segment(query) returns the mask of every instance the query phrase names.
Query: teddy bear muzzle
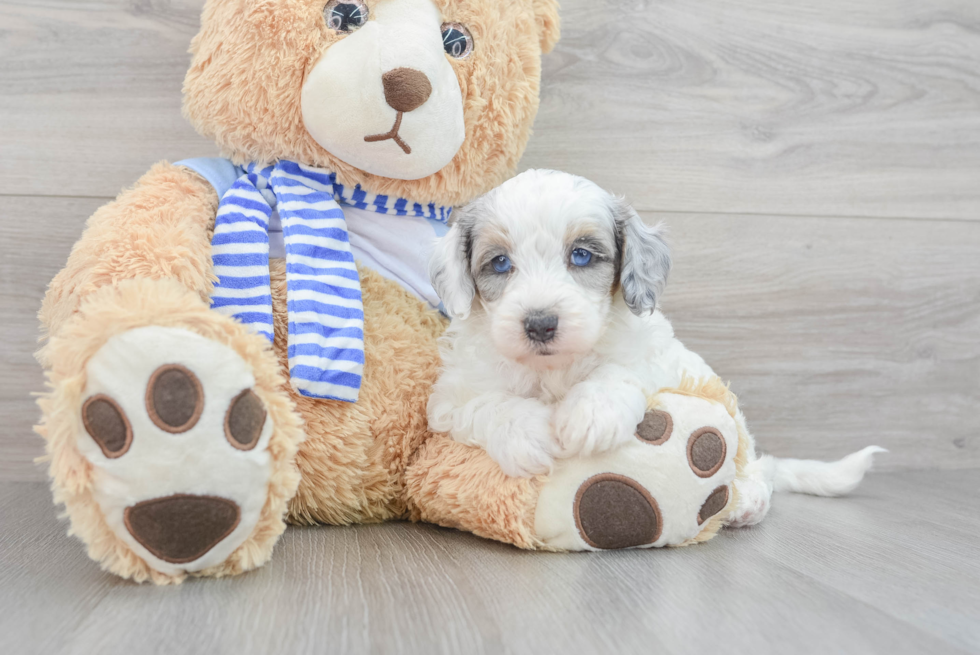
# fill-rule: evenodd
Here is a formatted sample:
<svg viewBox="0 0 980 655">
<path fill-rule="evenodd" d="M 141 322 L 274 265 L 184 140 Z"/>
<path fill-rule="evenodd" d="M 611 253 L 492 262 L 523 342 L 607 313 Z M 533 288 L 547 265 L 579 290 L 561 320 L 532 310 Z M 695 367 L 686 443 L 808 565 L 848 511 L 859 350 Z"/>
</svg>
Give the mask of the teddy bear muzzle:
<svg viewBox="0 0 980 655">
<path fill-rule="evenodd" d="M 385 98 L 388 105 L 399 112 L 411 112 L 426 102 L 432 92 L 432 86 L 426 75 L 420 71 L 405 67 L 400 67 L 382 74 L 382 81 Z"/>
<path fill-rule="evenodd" d="M 387 72 L 382 75 L 382 81 L 386 103 L 398 112 L 393 127 L 387 132 L 379 134 L 365 136 L 364 141 L 369 143 L 383 141 L 391 139 L 400 147 L 405 154 L 412 154 L 411 146 L 400 137 L 399 133 L 404 113 L 412 111 L 423 105 L 432 93 L 432 87 L 426 75 L 420 71 L 405 67 L 400 67 Z"/>
<path fill-rule="evenodd" d="M 433 175 L 450 163 L 462 145 L 466 135 L 462 92 L 457 75 L 443 42 L 443 15 L 432 0 L 383 0 L 371 7 L 371 19 L 327 48 L 309 71 L 303 83 L 301 104 L 303 123 L 310 136 L 331 155 L 352 166 L 374 175 L 403 180 L 416 180 Z"/>
</svg>

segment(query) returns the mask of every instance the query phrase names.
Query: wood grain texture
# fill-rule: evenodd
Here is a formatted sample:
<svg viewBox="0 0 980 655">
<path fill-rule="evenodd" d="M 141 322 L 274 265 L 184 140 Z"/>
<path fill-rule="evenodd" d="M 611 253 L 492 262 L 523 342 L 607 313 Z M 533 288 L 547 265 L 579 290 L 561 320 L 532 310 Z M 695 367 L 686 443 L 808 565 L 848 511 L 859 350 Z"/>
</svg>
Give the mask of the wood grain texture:
<svg viewBox="0 0 980 655">
<path fill-rule="evenodd" d="M 793 653 L 966 653 L 980 649 L 980 569 L 974 553 L 980 527 L 965 498 L 977 499 L 978 471 L 874 474 L 853 498 L 833 499 L 779 495 L 770 518 L 756 528 L 726 532 L 703 546 L 676 549 L 573 554 L 530 553 L 454 531 L 401 523 L 345 528 L 289 528 L 266 567 L 238 578 L 190 581 L 177 588 L 140 587 L 102 573 L 55 519 L 46 490 L 40 484 L 0 483 L 0 613 L 0 651 L 11 653 L 236 653 L 537 653 L 701 653 L 710 652 Z"/>
<path fill-rule="evenodd" d="M 835 459 L 861 446 L 877 443 L 893 451 L 880 459 L 882 468 L 980 467 L 980 256 L 980 222 L 862 219 L 709 215 L 643 214 L 650 221 L 663 220 L 672 229 L 675 265 L 662 305 L 682 342 L 703 356 L 724 379 L 730 380 L 761 448 L 779 456 Z"/>
<path fill-rule="evenodd" d="M 562 2 L 563 37 L 554 53 L 545 59 L 541 112 L 522 166 L 565 169 L 583 175 L 633 198 L 639 208 L 649 210 L 980 219 L 980 4 L 972 0 L 874 0 L 857 3 L 846 0 L 776 2 L 772 0 L 677 2 L 669 0 L 566 0 Z"/>
<path fill-rule="evenodd" d="M 215 144 L 197 135 L 181 115 L 181 85 L 191 58 L 186 49 L 198 28 L 202 0 L 108 0 L 82 3 L 71 0 L 2 0 L 0 8 L 0 84 L 0 115 L 4 121 L 0 137 L 0 194 L 24 194 L 111 197 L 134 182 L 155 162 L 216 154 Z"/>
<path fill-rule="evenodd" d="M 668 223 L 676 263 L 662 305 L 680 338 L 733 384 L 761 448 L 780 456 L 835 458 L 874 442 L 893 451 L 879 459 L 882 470 L 936 467 L 950 469 L 980 466 L 980 284 L 980 222 L 810 218 L 643 213 L 647 221 Z M 42 480 L 44 472 L 30 462 L 42 452 L 40 439 L 30 431 L 39 414 L 30 393 L 43 390 L 43 377 L 33 357 L 38 333 L 36 313 L 47 282 L 62 266 L 86 219 L 104 199 L 9 197 L 0 207 L 0 297 L 6 310 L 0 356 L 6 371 L 0 378 L 0 405 L 7 427 L 0 435 L 0 480 Z"/>
<path fill-rule="evenodd" d="M 964 218 L 980 218 L 980 5 L 971 0 L 780 3 L 771 1 L 678 3 L 666 0 L 563 0 L 563 41 L 545 60 L 542 108 L 523 167 L 560 168 L 580 173 L 633 198 L 642 210 Z M 112 196 L 158 160 L 212 155 L 215 146 L 196 135 L 180 115 L 180 88 L 202 0 L 105 0 L 98 2 L 5 0 L 0 3 L 0 84 L 4 129 L 0 134 L 0 193 Z"/>
<path fill-rule="evenodd" d="M 0 204 L 0 303 L 4 310 L 0 364 L 4 370 L 0 378 L 0 414 L 3 418 L 3 428 L 0 432 L 0 480 L 42 480 L 45 474 L 32 460 L 43 454 L 42 439 L 31 431 L 40 414 L 33 395 L 44 390 L 44 376 L 33 355 L 39 345 L 39 324 L 36 316 L 48 283 L 63 266 L 88 217 L 108 199 L 82 198 L 38 198 L 23 196 L 8 196 Z"/>
</svg>

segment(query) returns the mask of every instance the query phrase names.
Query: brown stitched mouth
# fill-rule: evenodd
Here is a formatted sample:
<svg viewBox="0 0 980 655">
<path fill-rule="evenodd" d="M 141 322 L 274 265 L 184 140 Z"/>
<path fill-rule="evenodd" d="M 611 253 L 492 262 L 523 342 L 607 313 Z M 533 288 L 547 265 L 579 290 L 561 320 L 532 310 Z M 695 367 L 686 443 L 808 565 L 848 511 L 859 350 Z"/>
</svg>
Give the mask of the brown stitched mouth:
<svg viewBox="0 0 980 655">
<path fill-rule="evenodd" d="M 396 144 L 400 146 L 403 151 L 407 154 L 411 154 L 411 148 L 398 134 L 399 129 L 402 121 L 403 112 L 399 111 L 393 126 L 390 131 L 386 133 L 366 136 L 363 138 L 367 142 L 378 142 L 390 139 L 394 140 Z"/>
</svg>

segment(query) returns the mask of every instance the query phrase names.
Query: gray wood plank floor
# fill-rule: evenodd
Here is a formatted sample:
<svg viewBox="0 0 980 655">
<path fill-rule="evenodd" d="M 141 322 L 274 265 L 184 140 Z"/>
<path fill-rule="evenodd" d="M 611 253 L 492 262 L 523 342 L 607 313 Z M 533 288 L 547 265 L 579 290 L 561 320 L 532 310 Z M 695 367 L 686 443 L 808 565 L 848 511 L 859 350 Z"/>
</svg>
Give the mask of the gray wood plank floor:
<svg viewBox="0 0 980 655">
<path fill-rule="evenodd" d="M 980 219 L 980 4 L 972 0 L 831 0 L 808 2 L 705 0 L 691 4 L 666 0 L 562 0 L 563 39 L 545 62 L 541 111 L 524 165 L 568 169 L 630 196 L 644 210 Z M 0 193 L 112 196 L 156 160 L 208 155 L 215 150 L 180 118 L 180 87 L 189 58 L 186 52 L 203 0 L 140 1 L 4 0 L 0 4 L 0 73 L 3 128 L 0 137 Z"/>
<path fill-rule="evenodd" d="M 770 518 L 755 528 L 725 532 L 708 544 L 690 548 L 569 555 L 530 553 L 454 531 L 402 523 L 369 526 L 288 529 L 268 566 L 239 578 L 190 581 L 178 587 L 161 589 L 124 582 L 100 571 L 53 516 L 46 489 L 39 483 L 0 483 L 0 653 L 120 653 L 404 653 L 755 653 L 963 653 L 980 651 L 980 564 L 975 556 L 980 523 L 974 507 L 980 491 L 979 471 L 875 473 L 854 496 L 837 500 L 779 494 Z"/>
<path fill-rule="evenodd" d="M 543 106 L 524 164 L 573 171 L 630 196 L 640 208 L 648 210 L 980 219 L 980 4 L 974 0 L 825 0 L 819 2 L 762 0 L 676 2 L 665 0 L 563 0 L 563 38 L 555 54 L 545 60 Z"/>
</svg>

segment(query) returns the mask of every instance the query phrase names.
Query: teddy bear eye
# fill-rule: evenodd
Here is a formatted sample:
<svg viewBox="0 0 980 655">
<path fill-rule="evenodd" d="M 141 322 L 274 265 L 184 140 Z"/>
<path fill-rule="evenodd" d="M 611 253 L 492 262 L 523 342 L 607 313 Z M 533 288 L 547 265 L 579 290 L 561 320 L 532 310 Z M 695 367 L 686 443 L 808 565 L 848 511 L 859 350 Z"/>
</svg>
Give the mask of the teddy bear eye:
<svg viewBox="0 0 980 655">
<path fill-rule="evenodd" d="M 325 7 L 323 12 L 328 28 L 345 33 L 358 29 L 367 22 L 369 11 L 367 5 L 361 0 L 331 0 Z"/>
<path fill-rule="evenodd" d="M 474 44 L 473 38 L 467 28 L 459 23 L 444 23 L 441 28 L 442 32 L 443 45 L 446 53 L 451 57 L 459 59 L 467 57 L 472 52 Z"/>
</svg>

